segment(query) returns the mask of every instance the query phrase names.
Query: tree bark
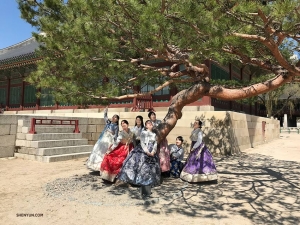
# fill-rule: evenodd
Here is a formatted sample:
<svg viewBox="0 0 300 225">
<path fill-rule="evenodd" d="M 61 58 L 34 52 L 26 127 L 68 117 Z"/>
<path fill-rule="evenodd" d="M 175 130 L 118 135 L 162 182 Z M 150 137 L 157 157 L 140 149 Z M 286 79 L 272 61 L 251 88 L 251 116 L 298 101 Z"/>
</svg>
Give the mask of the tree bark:
<svg viewBox="0 0 300 225">
<path fill-rule="evenodd" d="M 182 117 L 182 110 L 184 106 L 196 101 L 203 96 L 207 96 L 224 100 L 238 100 L 247 98 L 251 97 L 271 91 L 292 80 L 294 76 L 288 76 L 278 75 L 274 78 L 266 81 L 262 83 L 255 84 L 250 86 L 238 89 L 231 89 L 225 88 L 221 86 L 214 86 L 207 82 L 202 82 L 194 85 L 188 89 L 181 91 L 175 95 L 172 99 L 169 107 L 168 112 L 163 121 L 157 128 L 155 131 L 157 135 L 157 140 L 159 144 L 170 132 L 176 125 L 177 121 Z"/>
</svg>

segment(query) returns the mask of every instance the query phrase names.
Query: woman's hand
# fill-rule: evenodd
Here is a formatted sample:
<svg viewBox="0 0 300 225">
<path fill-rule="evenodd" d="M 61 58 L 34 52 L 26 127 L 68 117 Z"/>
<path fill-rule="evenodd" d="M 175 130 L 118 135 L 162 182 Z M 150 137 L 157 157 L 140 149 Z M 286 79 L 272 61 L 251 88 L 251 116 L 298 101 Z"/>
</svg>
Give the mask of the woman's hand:
<svg viewBox="0 0 300 225">
<path fill-rule="evenodd" d="M 152 153 L 148 152 L 147 151 L 147 155 L 151 157 L 153 157 L 155 153 L 153 151 Z"/>
</svg>

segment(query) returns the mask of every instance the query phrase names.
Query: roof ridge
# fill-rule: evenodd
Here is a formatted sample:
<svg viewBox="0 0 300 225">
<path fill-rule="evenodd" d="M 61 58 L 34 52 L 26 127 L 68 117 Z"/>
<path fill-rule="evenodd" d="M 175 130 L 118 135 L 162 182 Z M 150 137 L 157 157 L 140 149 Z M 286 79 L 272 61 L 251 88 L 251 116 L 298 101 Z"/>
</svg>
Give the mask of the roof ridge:
<svg viewBox="0 0 300 225">
<path fill-rule="evenodd" d="M 16 48 L 18 48 L 28 44 L 34 41 L 36 41 L 35 38 L 36 37 L 31 37 L 27 39 L 18 43 L 7 47 L 2 49 L 0 49 L 0 55 L 6 53 L 6 52 Z"/>
</svg>

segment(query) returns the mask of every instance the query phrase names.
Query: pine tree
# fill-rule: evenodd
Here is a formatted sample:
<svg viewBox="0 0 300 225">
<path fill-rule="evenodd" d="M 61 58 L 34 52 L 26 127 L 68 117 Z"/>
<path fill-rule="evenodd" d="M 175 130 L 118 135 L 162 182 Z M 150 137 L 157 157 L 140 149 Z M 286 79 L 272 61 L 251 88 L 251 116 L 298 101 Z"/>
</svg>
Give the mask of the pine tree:
<svg viewBox="0 0 300 225">
<path fill-rule="evenodd" d="M 299 0 L 279 0 L 275 1 L 245 0 L 213 0 L 209 1 L 195 0 L 90 0 L 18 0 L 20 10 L 23 18 L 46 35 L 33 34 L 43 44 L 38 53 L 44 58 L 38 65 L 37 70 L 28 76 L 28 81 L 39 87 L 50 87 L 58 100 L 75 102 L 100 102 L 136 96 L 130 88 L 141 83 L 160 84 L 156 91 L 171 84 L 185 87 L 172 100 L 168 112 L 160 129 L 160 137 L 164 138 L 172 129 L 181 117 L 182 108 L 204 96 L 227 100 L 235 100 L 249 98 L 275 89 L 297 78 L 300 74 L 300 69 L 291 62 L 290 57 L 295 51 L 299 52 L 300 22 L 299 10 L 300 4 Z M 274 74 L 271 78 L 262 76 L 266 79 L 258 84 L 224 85 L 219 81 L 209 80 L 209 70 L 203 62 L 207 58 L 220 63 L 238 61 L 245 65 L 253 65 Z M 168 68 L 157 68 L 146 62 L 154 59 L 166 61 L 170 63 Z M 184 65 L 186 70 L 178 71 L 178 65 Z"/>
</svg>

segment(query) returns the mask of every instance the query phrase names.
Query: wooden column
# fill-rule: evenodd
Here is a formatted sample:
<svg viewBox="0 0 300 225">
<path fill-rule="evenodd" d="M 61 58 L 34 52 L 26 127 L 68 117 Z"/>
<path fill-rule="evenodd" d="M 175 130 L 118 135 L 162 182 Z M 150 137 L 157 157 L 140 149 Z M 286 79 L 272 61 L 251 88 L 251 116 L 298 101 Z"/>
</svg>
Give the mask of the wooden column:
<svg viewBox="0 0 300 225">
<path fill-rule="evenodd" d="M 20 110 L 23 110 L 24 106 L 24 100 L 25 86 L 25 82 L 23 79 L 21 89 L 21 99 Z"/>
<path fill-rule="evenodd" d="M 6 103 L 6 112 L 9 108 L 10 96 L 10 85 L 11 81 L 10 83 L 11 79 L 9 77 L 8 79 L 7 84 L 7 88 Z"/>
<path fill-rule="evenodd" d="M 40 97 L 36 99 L 36 108 L 35 106 L 36 110 L 39 110 L 40 104 Z M 37 93 L 41 92 L 41 88 L 39 88 L 36 90 L 36 94 L 39 94 Z"/>
</svg>

